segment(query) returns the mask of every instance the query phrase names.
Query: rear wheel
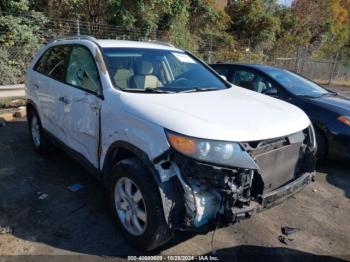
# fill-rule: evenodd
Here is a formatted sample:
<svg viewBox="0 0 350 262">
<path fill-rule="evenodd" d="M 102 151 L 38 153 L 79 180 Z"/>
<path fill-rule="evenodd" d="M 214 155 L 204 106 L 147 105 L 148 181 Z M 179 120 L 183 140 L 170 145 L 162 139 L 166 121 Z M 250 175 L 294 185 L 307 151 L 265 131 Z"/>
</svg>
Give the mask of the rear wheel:
<svg viewBox="0 0 350 262">
<path fill-rule="evenodd" d="M 139 248 L 145 250 L 152 250 L 164 244 L 171 239 L 172 233 L 167 224 L 164 217 L 163 209 L 158 187 L 153 179 L 137 158 L 131 158 L 120 161 L 112 169 L 111 179 L 109 187 L 110 202 L 114 217 L 117 224 L 128 241 Z"/>
<path fill-rule="evenodd" d="M 43 130 L 40 119 L 36 111 L 35 110 L 31 110 L 28 117 L 28 121 L 29 131 L 32 143 L 35 149 L 38 153 L 46 153 L 51 150 L 51 145 L 44 133 Z"/>
</svg>

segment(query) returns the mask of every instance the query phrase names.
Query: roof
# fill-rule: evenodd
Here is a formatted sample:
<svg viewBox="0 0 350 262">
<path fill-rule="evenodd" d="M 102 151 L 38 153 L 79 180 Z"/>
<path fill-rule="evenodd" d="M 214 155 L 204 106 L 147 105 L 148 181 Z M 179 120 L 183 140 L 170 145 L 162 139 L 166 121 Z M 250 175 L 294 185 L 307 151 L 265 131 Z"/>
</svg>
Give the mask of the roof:
<svg viewBox="0 0 350 262">
<path fill-rule="evenodd" d="M 257 69 L 266 68 L 277 68 L 275 67 L 264 64 L 256 64 L 240 63 L 214 63 L 216 64 L 211 64 L 211 66 L 215 66 L 226 65 L 230 66 L 233 65 L 239 65 L 253 68 Z"/>
<path fill-rule="evenodd" d="M 103 48 L 139 48 L 158 49 L 165 50 L 180 51 L 182 50 L 176 48 L 172 45 L 170 43 L 158 41 L 140 41 L 118 40 L 96 39 L 94 37 L 83 35 L 79 36 L 76 36 L 64 37 L 52 40 L 51 43 L 56 43 L 60 41 L 70 41 L 74 42 L 79 41 L 91 41 L 96 43 Z"/>
<path fill-rule="evenodd" d="M 182 50 L 178 49 L 171 45 L 167 43 L 163 42 L 151 41 L 147 42 L 137 41 L 117 40 L 103 40 L 97 39 L 96 42 L 103 48 L 140 48 L 159 49 L 166 50 L 181 51 Z"/>
</svg>

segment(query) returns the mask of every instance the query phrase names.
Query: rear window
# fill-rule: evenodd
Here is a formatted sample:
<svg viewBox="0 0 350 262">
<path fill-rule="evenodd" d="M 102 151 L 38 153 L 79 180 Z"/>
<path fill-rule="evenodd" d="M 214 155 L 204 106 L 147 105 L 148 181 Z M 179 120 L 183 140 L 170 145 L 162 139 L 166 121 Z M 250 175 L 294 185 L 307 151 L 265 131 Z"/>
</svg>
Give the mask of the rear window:
<svg viewBox="0 0 350 262">
<path fill-rule="evenodd" d="M 43 74 L 51 77 L 58 80 L 64 80 L 65 68 L 65 67 L 69 53 L 69 49 L 71 49 L 67 46 L 56 46 L 47 50 L 42 56 L 39 60 L 34 68 L 37 71 Z"/>
</svg>

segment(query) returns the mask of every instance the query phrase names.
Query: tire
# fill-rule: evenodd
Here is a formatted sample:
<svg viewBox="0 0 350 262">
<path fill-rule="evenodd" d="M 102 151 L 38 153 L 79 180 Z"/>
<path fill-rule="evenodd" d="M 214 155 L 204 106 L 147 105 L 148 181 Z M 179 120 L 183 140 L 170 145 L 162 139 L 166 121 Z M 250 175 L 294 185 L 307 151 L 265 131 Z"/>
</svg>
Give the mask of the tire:
<svg viewBox="0 0 350 262">
<path fill-rule="evenodd" d="M 323 133 L 322 131 L 317 128 L 315 128 L 316 139 L 317 143 L 317 151 L 316 156 L 318 164 L 319 163 L 322 161 L 326 160 L 328 155 L 328 145 L 326 137 Z"/>
<path fill-rule="evenodd" d="M 140 161 L 136 158 L 129 158 L 119 162 L 112 168 L 109 186 L 109 193 L 110 203 L 114 218 L 126 239 L 133 245 L 140 249 L 147 251 L 153 250 L 169 241 L 172 237 L 172 233 L 167 224 L 164 217 L 163 208 L 158 186 L 149 173 L 142 165 Z M 130 190 L 127 190 L 128 183 L 131 182 Z M 142 199 L 138 201 L 132 201 L 131 194 L 135 200 Z M 140 231 L 137 225 L 142 226 Z M 127 220 L 131 221 L 128 224 Z M 140 210 L 144 212 L 142 214 Z M 125 201 L 128 197 L 129 199 Z"/>
<path fill-rule="evenodd" d="M 29 132 L 32 144 L 37 152 L 41 154 L 45 154 L 49 152 L 51 150 L 52 146 L 51 144 L 46 137 L 45 132 L 44 134 L 40 119 L 37 112 L 34 109 L 29 112 L 28 118 L 28 122 Z"/>
</svg>

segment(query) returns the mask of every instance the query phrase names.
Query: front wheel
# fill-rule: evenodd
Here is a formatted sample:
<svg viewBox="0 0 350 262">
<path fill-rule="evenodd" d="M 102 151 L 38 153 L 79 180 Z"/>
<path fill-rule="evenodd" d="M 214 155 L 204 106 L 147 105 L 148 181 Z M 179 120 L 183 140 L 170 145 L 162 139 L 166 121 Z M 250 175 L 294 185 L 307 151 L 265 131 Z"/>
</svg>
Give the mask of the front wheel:
<svg viewBox="0 0 350 262">
<path fill-rule="evenodd" d="M 152 250 L 164 244 L 171 239 L 172 233 L 167 224 L 164 217 L 162 202 L 160 196 L 159 190 L 157 185 L 149 173 L 142 165 L 138 159 L 134 158 L 130 158 L 121 161 L 112 168 L 111 180 L 109 186 L 110 202 L 114 217 L 117 224 L 128 241 L 139 248 L 147 251 Z"/>
</svg>

